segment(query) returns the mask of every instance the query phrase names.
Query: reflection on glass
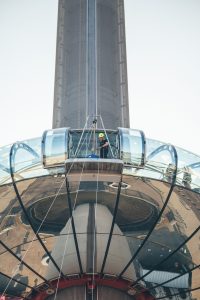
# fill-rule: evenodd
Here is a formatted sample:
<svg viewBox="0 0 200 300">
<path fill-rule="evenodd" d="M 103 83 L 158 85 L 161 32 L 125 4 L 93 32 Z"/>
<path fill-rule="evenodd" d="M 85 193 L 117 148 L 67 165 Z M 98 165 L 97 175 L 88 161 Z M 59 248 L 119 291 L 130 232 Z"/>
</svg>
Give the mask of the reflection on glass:
<svg viewBox="0 0 200 300">
<path fill-rule="evenodd" d="M 145 146 L 144 136 L 143 136 L 141 131 L 131 129 L 123 128 L 119 128 L 120 142 L 120 146 L 121 158 L 127 166 L 128 165 L 137 165 L 135 166 L 143 165 L 144 161 L 145 150 Z"/>
<path fill-rule="evenodd" d="M 69 158 L 88 158 L 92 157 L 99 158 L 100 156 L 100 148 L 98 136 L 100 132 L 105 132 L 102 130 L 103 131 L 85 130 L 84 132 L 81 130 L 71 130 L 70 132 L 69 149 Z M 116 131 L 111 131 L 107 130 L 105 134 L 105 136 L 109 143 L 109 149 L 107 158 L 115 159 L 118 158 L 119 148 L 119 146 L 118 135 Z"/>
<path fill-rule="evenodd" d="M 67 158 L 68 129 L 64 128 L 59 129 L 49 130 L 44 133 L 43 138 L 42 145 L 43 143 L 43 161 L 44 167 L 53 167 L 59 165 L 63 165 L 65 161 Z"/>
</svg>

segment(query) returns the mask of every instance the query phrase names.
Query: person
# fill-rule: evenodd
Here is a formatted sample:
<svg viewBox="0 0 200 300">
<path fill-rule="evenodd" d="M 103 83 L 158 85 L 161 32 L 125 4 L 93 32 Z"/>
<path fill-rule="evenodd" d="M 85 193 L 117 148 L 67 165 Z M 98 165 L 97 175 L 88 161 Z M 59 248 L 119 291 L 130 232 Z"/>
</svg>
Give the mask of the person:
<svg viewBox="0 0 200 300">
<path fill-rule="evenodd" d="M 100 158 L 107 158 L 109 148 L 109 144 L 107 139 L 106 138 L 104 133 L 99 133 L 98 137 L 99 137 L 100 154 Z"/>
</svg>

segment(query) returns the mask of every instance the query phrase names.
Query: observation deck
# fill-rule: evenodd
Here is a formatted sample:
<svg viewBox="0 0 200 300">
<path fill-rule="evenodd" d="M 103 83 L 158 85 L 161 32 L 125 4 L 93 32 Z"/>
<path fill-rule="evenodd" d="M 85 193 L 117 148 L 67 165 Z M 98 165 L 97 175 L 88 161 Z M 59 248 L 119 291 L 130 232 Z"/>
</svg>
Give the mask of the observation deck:
<svg viewBox="0 0 200 300">
<path fill-rule="evenodd" d="M 119 289 L 126 299 L 160 299 L 172 297 L 188 299 L 195 298 L 199 299 L 200 277 L 199 265 L 200 229 L 200 157 L 175 146 L 146 138 L 142 131 L 124 128 L 113 130 L 95 129 L 73 130 L 68 127 L 45 131 L 42 137 L 20 142 L 0 148 L 0 237 L 0 294 L 10 297 L 44 299 L 55 295 L 66 289 L 66 297 L 75 293 L 74 286 L 79 286 L 82 293 L 109 293 L 109 288 Z M 98 136 L 103 131 L 109 143 L 108 158 L 99 158 Z"/>
</svg>

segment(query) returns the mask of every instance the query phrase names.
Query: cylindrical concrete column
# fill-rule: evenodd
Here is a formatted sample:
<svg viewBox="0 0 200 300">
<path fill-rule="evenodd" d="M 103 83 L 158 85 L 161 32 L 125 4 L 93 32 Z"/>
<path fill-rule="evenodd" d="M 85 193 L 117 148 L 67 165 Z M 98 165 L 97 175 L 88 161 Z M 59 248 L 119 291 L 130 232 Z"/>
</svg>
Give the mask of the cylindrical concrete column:
<svg viewBox="0 0 200 300">
<path fill-rule="evenodd" d="M 54 101 L 53 128 L 65 127 L 78 128 L 83 128 L 86 122 L 87 116 L 101 115 L 105 128 L 115 129 L 118 127 L 129 127 L 128 89 L 127 78 L 126 56 L 125 33 L 124 10 L 124 0 L 59 0 L 56 64 Z M 100 128 L 103 124 L 97 124 Z"/>
</svg>

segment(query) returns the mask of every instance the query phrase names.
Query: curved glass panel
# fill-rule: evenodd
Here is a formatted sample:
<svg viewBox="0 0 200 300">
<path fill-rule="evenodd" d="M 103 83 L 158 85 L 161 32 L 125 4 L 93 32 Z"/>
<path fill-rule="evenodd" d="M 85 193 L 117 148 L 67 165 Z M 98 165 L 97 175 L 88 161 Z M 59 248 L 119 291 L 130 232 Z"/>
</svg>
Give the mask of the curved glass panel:
<svg viewBox="0 0 200 300">
<path fill-rule="evenodd" d="M 85 130 L 70 130 L 69 141 L 69 158 L 100 158 L 100 144 L 99 139 L 98 137 L 100 132 L 104 134 L 109 144 L 107 158 L 113 158 L 115 159 L 119 157 L 119 139 L 118 135 L 116 131 L 106 130 L 106 132 L 103 130 L 92 130 L 87 129 Z"/>
<path fill-rule="evenodd" d="M 63 128 L 61 131 L 61 137 L 58 129 L 54 145 L 51 130 L 47 144 L 47 149 L 48 162 L 52 164 L 53 168 L 44 169 L 40 162 L 41 156 L 41 138 L 30 139 L 19 143 L 21 149 L 19 150 L 16 159 L 16 167 L 17 173 L 15 174 L 17 182 L 23 178 L 30 178 L 42 176 L 50 174 L 55 176 L 64 173 L 64 168 L 58 165 L 56 168 L 56 160 L 59 159 L 59 153 L 61 153 L 60 162 L 63 162 L 66 156 L 66 147 L 69 147 L 69 157 L 75 158 L 75 152 L 79 143 L 82 131 L 80 130 L 70 130 L 70 138 L 67 146 L 64 142 L 64 137 Z M 170 181 L 170 177 L 173 171 L 173 167 L 172 158 L 170 158 L 170 153 L 166 151 L 156 151 L 167 145 L 162 142 L 150 139 L 145 140 L 147 146 L 145 149 L 145 141 L 140 131 L 122 128 L 125 132 L 125 150 L 130 150 L 130 144 L 132 153 L 126 151 L 125 158 L 128 164 L 124 166 L 124 173 L 136 176 L 143 176 L 163 180 Z M 180 148 L 176 147 L 178 155 L 178 161 L 177 184 L 181 186 L 186 187 L 200 193 L 200 156 L 197 155 Z M 9 145 L 0 148 L 0 185 L 1 185 L 11 182 L 10 178 L 9 163 L 9 153 L 11 146 Z M 108 154 L 108 158 L 119 158 L 119 137 L 116 131 L 107 131 L 111 149 Z M 85 157 L 92 154 L 90 147 L 85 147 L 82 142 L 77 152 L 77 157 Z M 147 158 L 152 153 L 157 154 L 152 157 L 148 161 L 144 168 L 140 170 L 136 167 L 140 167 L 139 162 L 142 162 L 142 157 L 145 152 L 146 148 Z M 97 129 L 95 139 L 96 151 L 98 147 L 98 134 Z M 91 134 L 91 131 L 85 132 L 85 136 Z M 132 132 L 130 140 L 127 136 L 131 132 Z M 43 155 L 45 150 L 44 143 L 42 143 L 43 147 Z M 98 151 L 95 152 L 95 157 L 98 157 Z M 33 149 L 29 151 L 25 145 Z M 130 166 L 131 159 L 133 161 L 132 168 Z M 92 143 L 85 143 L 89 145 Z M 53 148 L 55 151 L 53 155 Z M 27 150 L 26 154 L 24 150 Z"/>
<path fill-rule="evenodd" d="M 105 267 L 102 273 L 117 276 L 133 256 L 149 232 L 165 202 L 171 186 L 171 178 L 173 174 L 174 156 L 170 145 L 159 144 L 148 157 L 146 165 L 142 168 L 136 167 L 126 167 L 132 172 L 123 174 L 120 197 L 117 211 L 115 211 L 120 175 L 112 181 L 108 175 L 109 170 L 101 170 L 105 176 L 87 177 L 85 172 L 78 172 L 77 176 L 68 176 L 69 182 L 69 190 L 78 246 L 83 273 L 101 273 L 101 269 L 108 243 L 113 218 L 116 217 L 110 244 L 106 257 Z M 15 169 L 14 175 L 22 202 L 28 214 L 28 219 L 22 210 L 11 185 L 0 186 L 1 199 L 0 204 L 0 228 L 1 240 L 17 255 L 21 257 L 26 253 L 25 262 L 35 270 L 40 269 L 40 274 L 49 280 L 60 275 L 39 242 L 36 238 L 28 220 L 30 218 L 34 228 L 38 233 L 46 247 L 64 273 L 69 274 L 81 274 L 75 242 L 75 235 L 71 227 L 69 202 L 65 182 L 65 172 L 64 168 L 43 169 L 41 164 L 36 162 L 37 155 L 33 145 L 32 150 L 20 142 L 13 152 Z M 177 251 L 169 260 L 158 266 L 163 260 L 185 242 L 199 225 L 200 214 L 199 194 L 195 193 L 180 182 L 179 186 L 175 187 L 171 197 L 149 239 L 122 276 L 130 279 L 131 282 L 138 279 L 152 268 L 153 272 L 142 279 L 139 284 L 145 283 L 148 287 L 151 283 L 148 281 L 154 279 L 154 285 L 159 284 L 157 278 L 159 274 L 166 277 L 162 272 L 169 273 L 171 278 L 177 274 L 182 274 L 199 263 L 199 235 L 197 234 Z M 8 259 L 18 271 L 19 261 L 11 256 L 4 248 L 0 247 L 1 272 L 5 273 Z M 38 275 L 24 267 L 20 266 L 21 276 L 28 277 L 30 285 L 34 287 L 44 282 Z M 191 283 L 188 287 L 196 287 L 199 276 L 198 270 L 194 270 L 190 276 Z M 198 170 L 199 164 L 188 165 L 193 171 Z M 9 267 L 6 274 L 12 277 L 14 269 Z M 181 280 L 176 282 L 176 289 L 180 288 Z M 188 274 L 182 278 L 188 280 Z M 166 172 L 169 179 L 164 178 Z M 147 171 L 152 174 L 147 176 Z"/>
<path fill-rule="evenodd" d="M 57 166 L 64 165 L 65 162 L 68 156 L 68 133 L 69 129 L 67 128 L 58 128 L 60 129 L 56 129 L 45 131 L 43 135 L 42 142 L 42 146 L 43 164 L 45 168 L 48 168 Z"/>
<path fill-rule="evenodd" d="M 136 166 L 143 166 L 145 161 L 145 151 L 146 153 L 145 146 L 145 139 L 144 135 L 142 131 L 125 128 L 119 128 L 120 144 L 120 157 L 124 162 L 125 165 Z"/>
<path fill-rule="evenodd" d="M 10 178 L 9 161 L 9 154 L 11 146 L 12 145 L 8 145 L 0 148 L 0 184 L 2 184 L 10 182 Z"/>
<path fill-rule="evenodd" d="M 142 175 L 145 176 L 170 182 L 172 181 L 173 172 L 176 170 L 174 152 L 171 145 L 163 144 L 157 148 L 147 156 L 147 161 L 145 165 L 145 168 L 143 172 L 141 170 Z"/>
<path fill-rule="evenodd" d="M 199 156 L 184 149 L 177 147 L 176 148 L 176 149 L 178 157 L 178 166 L 177 179 L 176 184 L 193 190 L 197 192 L 200 192 L 200 156 Z M 164 176 L 163 169 L 167 170 L 166 171 L 166 177 L 168 177 L 167 173 L 171 174 L 171 169 L 173 169 L 173 166 L 169 165 L 167 167 L 163 167 L 166 165 L 166 160 L 161 157 L 157 156 L 158 160 L 157 162 L 153 163 L 152 167 L 159 165 L 159 169 L 158 167 L 157 170 L 158 172 L 155 172 L 156 177 L 152 176 L 155 178 L 162 179 L 162 173 Z M 164 146 L 165 144 L 159 141 L 148 139 L 146 140 L 147 148 L 147 157 L 156 152 L 156 149 L 158 149 Z M 159 176 L 158 173 L 160 168 L 161 166 L 161 171 Z"/>
</svg>

